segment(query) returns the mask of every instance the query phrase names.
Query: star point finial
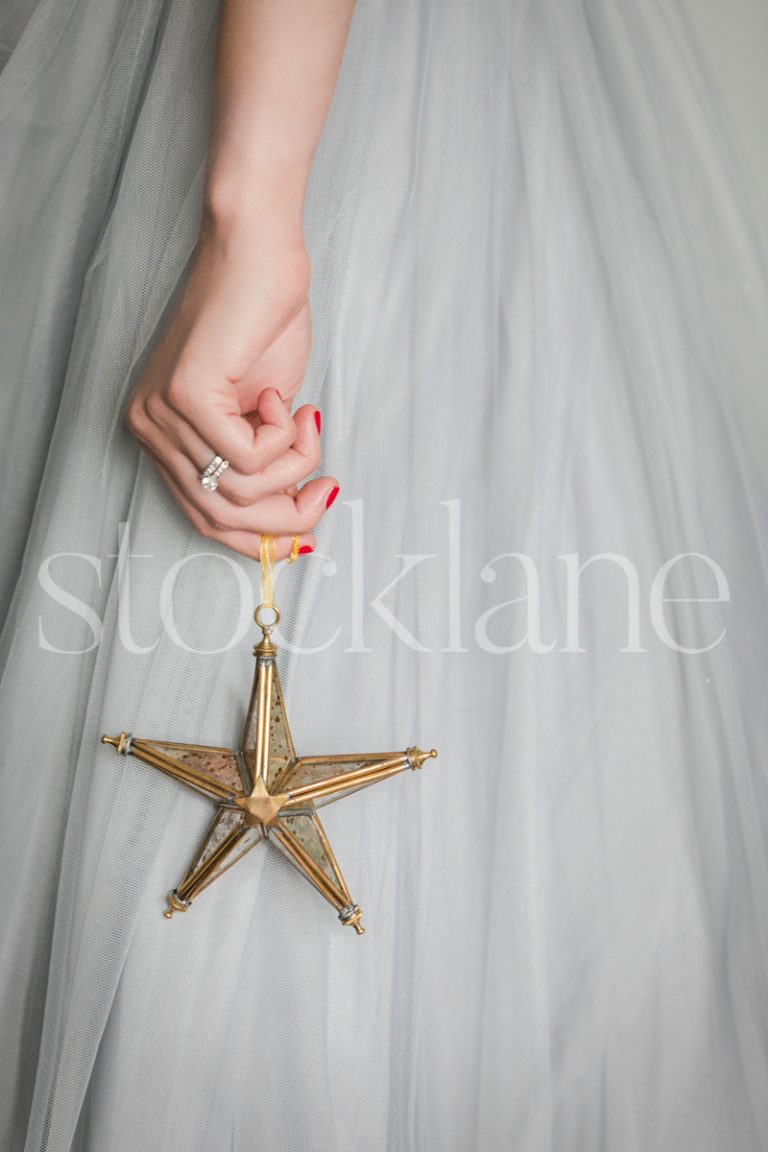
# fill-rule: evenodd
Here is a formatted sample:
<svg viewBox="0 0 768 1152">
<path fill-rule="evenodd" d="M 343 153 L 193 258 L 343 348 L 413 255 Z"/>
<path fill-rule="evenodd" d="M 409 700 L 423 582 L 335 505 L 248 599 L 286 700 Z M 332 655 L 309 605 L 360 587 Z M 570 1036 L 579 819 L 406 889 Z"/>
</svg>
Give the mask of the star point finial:
<svg viewBox="0 0 768 1152">
<path fill-rule="evenodd" d="M 363 935 L 365 930 L 361 923 L 362 912 L 358 905 L 353 904 L 342 908 L 339 913 L 339 918 L 344 925 L 352 926 L 355 930 L 356 934 Z"/>
<path fill-rule="evenodd" d="M 122 732 L 117 737 L 113 737 L 105 735 L 101 736 L 101 743 L 114 747 L 120 755 L 127 755 L 131 750 L 132 738 L 130 733 Z"/>
<path fill-rule="evenodd" d="M 410 767 L 414 770 L 419 770 L 428 759 L 437 757 L 437 750 L 433 748 L 429 751 L 425 751 L 414 746 L 407 749 L 406 753 Z"/>
<path fill-rule="evenodd" d="M 181 912 L 186 911 L 190 906 L 190 901 L 184 900 L 175 888 L 167 894 L 167 906 L 162 915 L 167 919 L 171 919 L 174 913 L 178 911 Z"/>
</svg>

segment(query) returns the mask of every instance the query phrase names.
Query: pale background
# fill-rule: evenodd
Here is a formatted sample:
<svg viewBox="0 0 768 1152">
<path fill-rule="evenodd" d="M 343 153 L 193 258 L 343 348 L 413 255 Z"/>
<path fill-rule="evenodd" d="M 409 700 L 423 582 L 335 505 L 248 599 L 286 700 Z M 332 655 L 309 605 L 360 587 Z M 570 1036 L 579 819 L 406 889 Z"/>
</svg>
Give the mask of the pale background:
<svg viewBox="0 0 768 1152">
<path fill-rule="evenodd" d="M 746 178 L 753 190 L 760 212 L 763 235 L 768 242 L 768 0 L 682 0 L 718 87 L 739 148 Z"/>
</svg>

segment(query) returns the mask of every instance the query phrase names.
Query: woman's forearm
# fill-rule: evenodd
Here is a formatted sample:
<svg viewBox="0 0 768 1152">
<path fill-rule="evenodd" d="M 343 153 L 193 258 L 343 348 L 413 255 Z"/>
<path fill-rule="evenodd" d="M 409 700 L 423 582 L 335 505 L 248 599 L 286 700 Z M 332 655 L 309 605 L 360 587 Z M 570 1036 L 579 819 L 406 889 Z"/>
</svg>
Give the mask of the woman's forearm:
<svg viewBox="0 0 768 1152">
<path fill-rule="evenodd" d="M 205 212 L 216 225 L 241 227 L 267 220 L 276 240 L 289 242 L 300 238 L 304 194 L 312 157 L 328 111 L 341 62 L 355 0 L 222 0 L 216 53 L 213 109 L 205 194 Z"/>
</svg>

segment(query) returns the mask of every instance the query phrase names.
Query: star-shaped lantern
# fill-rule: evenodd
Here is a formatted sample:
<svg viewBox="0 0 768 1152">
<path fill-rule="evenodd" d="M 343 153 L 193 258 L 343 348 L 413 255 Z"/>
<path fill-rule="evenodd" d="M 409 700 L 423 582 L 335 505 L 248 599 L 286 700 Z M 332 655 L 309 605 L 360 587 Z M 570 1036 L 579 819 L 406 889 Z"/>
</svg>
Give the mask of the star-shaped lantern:
<svg viewBox="0 0 768 1152">
<path fill-rule="evenodd" d="M 140 739 L 123 732 L 119 737 L 102 736 L 102 740 L 124 755 L 132 755 L 215 801 L 218 810 L 182 881 L 167 896 L 166 918 L 189 908 L 193 899 L 261 841 L 267 840 L 279 848 L 337 911 L 341 921 L 362 934 L 361 911 L 353 902 L 318 815 L 316 808 L 410 768 L 415 770 L 438 753 L 411 747 L 402 752 L 299 757 L 295 752 L 286 716 L 276 661 L 277 650 L 270 636 L 280 617 L 275 607 L 273 622 L 263 623 L 262 604 L 254 615 L 263 635 L 254 649 L 256 665 L 253 689 L 241 745 L 238 750 Z"/>
</svg>

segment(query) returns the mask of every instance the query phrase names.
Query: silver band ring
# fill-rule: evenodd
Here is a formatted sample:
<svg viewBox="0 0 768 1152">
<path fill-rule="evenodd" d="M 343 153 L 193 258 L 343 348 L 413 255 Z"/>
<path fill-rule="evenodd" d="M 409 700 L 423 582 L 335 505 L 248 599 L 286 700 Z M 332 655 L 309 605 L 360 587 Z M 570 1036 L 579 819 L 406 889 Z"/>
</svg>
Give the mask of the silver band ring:
<svg viewBox="0 0 768 1152">
<path fill-rule="evenodd" d="M 216 491 L 220 477 L 226 469 L 230 466 L 229 461 L 216 454 L 200 475 L 200 479 L 203 487 L 207 492 L 212 492 Z"/>
</svg>

